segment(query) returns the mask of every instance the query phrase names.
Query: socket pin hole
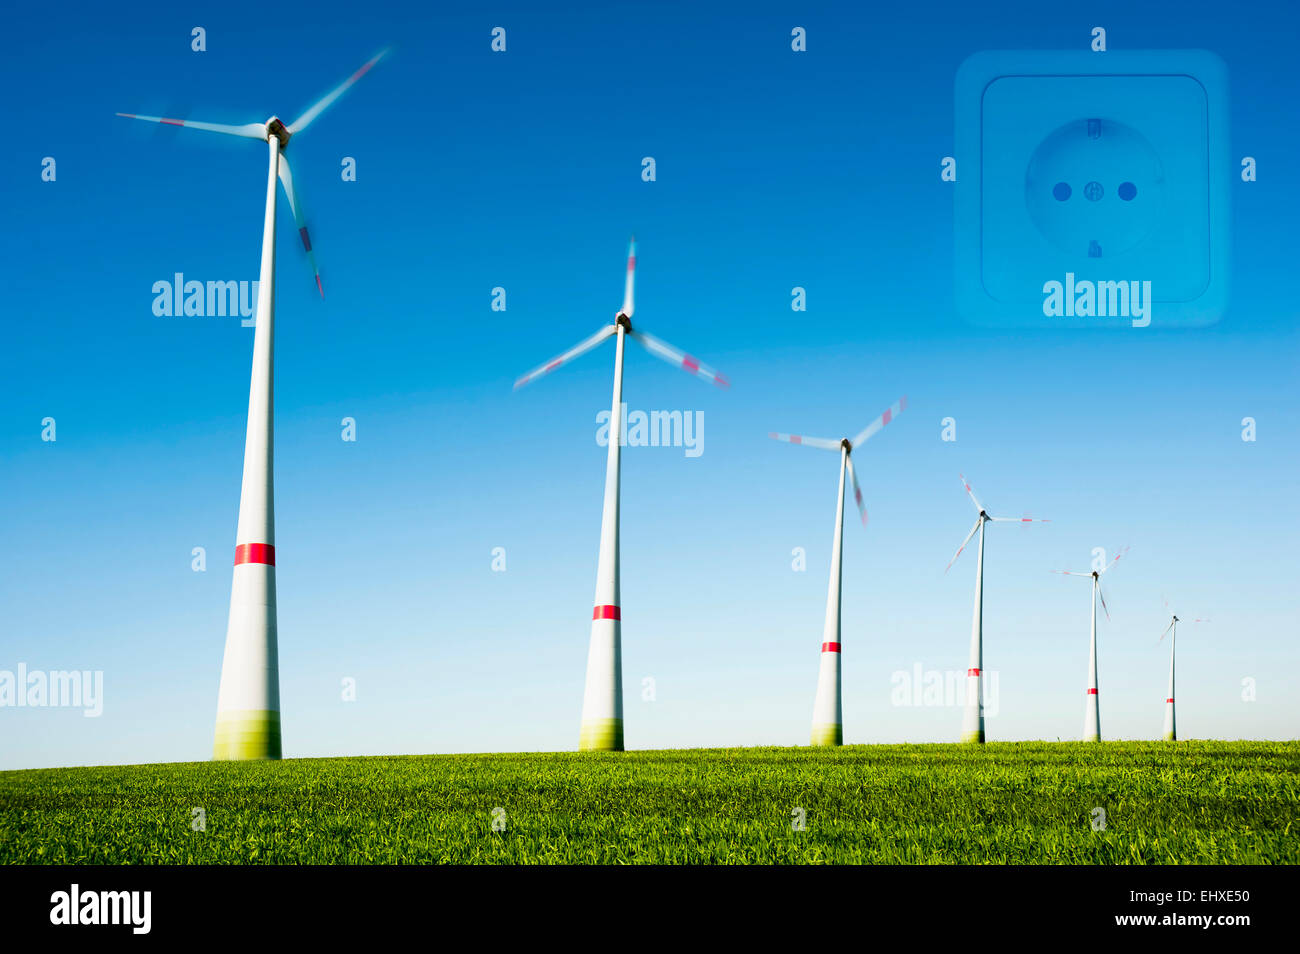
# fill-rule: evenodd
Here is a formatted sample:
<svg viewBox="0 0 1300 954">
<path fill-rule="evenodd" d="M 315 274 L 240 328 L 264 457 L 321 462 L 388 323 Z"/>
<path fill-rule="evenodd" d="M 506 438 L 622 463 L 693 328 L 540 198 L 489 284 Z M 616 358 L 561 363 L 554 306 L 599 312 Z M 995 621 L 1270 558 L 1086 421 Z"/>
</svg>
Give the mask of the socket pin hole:
<svg viewBox="0 0 1300 954">
<path fill-rule="evenodd" d="M 1135 198 L 1137 193 L 1136 186 L 1131 182 L 1126 181 L 1120 184 L 1118 188 L 1118 195 L 1121 200 L 1126 201 L 1130 201 Z"/>
<path fill-rule="evenodd" d="M 1052 193 L 1055 199 L 1062 202 L 1068 200 L 1072 193 L 1071 187 L 1066 182 L 1058 182 L 1053 188 Z"/>
</svg>

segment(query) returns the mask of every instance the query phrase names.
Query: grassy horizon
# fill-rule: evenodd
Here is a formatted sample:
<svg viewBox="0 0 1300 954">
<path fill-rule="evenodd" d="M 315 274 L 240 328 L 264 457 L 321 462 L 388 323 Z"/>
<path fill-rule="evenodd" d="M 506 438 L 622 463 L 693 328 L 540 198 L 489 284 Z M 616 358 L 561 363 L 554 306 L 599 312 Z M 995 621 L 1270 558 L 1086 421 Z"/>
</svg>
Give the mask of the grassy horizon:
<svg viewBox="0 0 1300 954">
<path fill-rule="evenodd" d="M 880 863 L 1223 864 L 1296 863 L 1300 855 L 1292 829 L 1300 813 L 1300 742 L 1164 742 L 932 744 L 636 751 L 621 753 L 535 753 L 298 759 L 253 763 L 212 762 L 0 771 L 0 864 L 569 863 Z M 792 830 L 795 809 L 803 809 L 805 830 Z M 193 830 L 196 808 L 203 810 L 206 831 Z M 1105 830 L 1094 830 L 1097 808 L 1104 809 Z"/>
</svg>

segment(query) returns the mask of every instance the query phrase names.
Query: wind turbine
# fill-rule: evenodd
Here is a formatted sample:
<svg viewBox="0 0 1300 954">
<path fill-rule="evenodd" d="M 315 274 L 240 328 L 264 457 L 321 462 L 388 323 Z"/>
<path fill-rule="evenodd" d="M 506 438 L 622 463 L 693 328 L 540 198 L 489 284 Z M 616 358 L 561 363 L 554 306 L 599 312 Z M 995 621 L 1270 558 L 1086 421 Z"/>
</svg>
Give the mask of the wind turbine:
<svg viewBox="0 0 1300 954">
<path fill-rule="evenodd" d="M 1096 610 L 1099 599 L 1108 620 L 1110 619 L 1101 585 L 1101 576 L 1114 566 L 1127 552 L 1129 547 L 1120 549 L 1110 563 L 1086 573 L 1066 570 L 1052 571 L 1063 575 L 1090 578 L 1092 582 L 1092 593 L 1088 681 L 1086 693 L 1083 742 L 1100 742 L 1096 624 L 1097 624 Z"/>
<path fill-rule="evenodd" d="M 214 759 L 279 759 L 282 750 L 279 694 L 273 501 L 273 383 L 275 234 L 278 177 L 283 186 L 321 296 L 323 290 L 301 204 L 296 197 L 289 165 L 284 153 L 291 137 L 305 130 L 317 117 L 388 53 L 381 51 L 287 127 L 276 115 L 263 122 L 237 126 L 125 113 L 117 116 L 265 141 L 269 160 L 244 462 L 230 608 L 218 702 L 214 747 Z"/>
<path fill-rule="evenodd" d="M 1209 618 L 1198 618 L 1190 620 L 1183 620 L 1173 612 L 1167 600 L 1163 602 L 1171 617 L 1171 621 L 1162 634 L 1159 641 L 1167 634 L 1171 636 L 1171 647 L 1168 691 L 1165 703 L 1164 730 L 1164 740 L 1169 741 L 1176 741 L 1175 700 L 1175 664 L 1176 630 L 1178 622 L 1190 622 L 1195 623 L 1210 622 Z"/>
<path fill-rule="evenodd" d="M 652 354 L 722 388 L 730 387 L 729 381 L 694 358 L 632 326 L 636 250 L 634 237 L 629 244 L 623 305 L 611 323 L 557 357 L 519 378 L 514 385 L 516 390 L 570 362 L 612 336 L 616 337 L 613 389 L 599 555 L 579 746 L 581 750 L 623 751 L 624 745 L 621 666 L 621 614 L 619 569 L 620 449 L 623 438 L 622 393 L 624 342 L 628 336 Z"/>
<path fill-rule="evenodd" d="M 852 484 L 863 525 L 867 524 L 867 512 L 851 459 L 852 451 L 888 424 L 906 408 L 907 398 L 903 396 L 855 437 L 837 440 L 771 432 L 768 437 L 776 440 L 839 452 L 841 460 L 829 583 L 817 691 L 815 699 L 810 743 L 815 746 L 835 746 L 843 744 L 842 718 L 841 640 L 842 538 L 846 471 Z"/>
<path fill-rule="evenodd" d="M 981 675 L 983 669 L 982 658 L 982 595 L 983 589 L 985 524 L 989 522 L 1014 522 L 1025 524 L 1036 522 L 1051 522 L 1046 519 L 997 517 L 989 515 L 974 493 L 963 475 L 959 475 L 964 489 L 978 512 L 977 520 L 945 569 L 945 575 L 978 530 L 979 540 L 971 641 L 961 742 L 985 743 L 985 725 Z"/>
</svg>

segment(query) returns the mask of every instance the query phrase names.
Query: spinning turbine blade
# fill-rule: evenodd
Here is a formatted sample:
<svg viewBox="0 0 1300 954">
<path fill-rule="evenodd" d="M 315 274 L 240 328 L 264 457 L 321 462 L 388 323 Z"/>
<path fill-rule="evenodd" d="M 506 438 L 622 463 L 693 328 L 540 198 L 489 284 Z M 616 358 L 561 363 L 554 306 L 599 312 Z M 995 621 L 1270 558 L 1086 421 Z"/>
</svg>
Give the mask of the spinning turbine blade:
<svg viewBox="0 0 1300 954">
<path fill-rule="evenodd" d="M 838 451 L 842 448 L 842 441 L 798 435 L 770 432 L 769 438 L 798 445 L 803 445 L 823 449 Z"/>
<path fill-rule="evenodd" d="M 267 137 L 266 125 L 259 123 L 255 123 L 238 126 L 200 122 L 195 121 L 117 112 L 116 116 L 130 118 L 162 124 L 184 127 L 266 141 Z"/>
<path fill-rule="evenodd" d="M 1128 546 L 1124 546 L 1118 550 L 1113 558 L 1099 573 L 1105 573 L 1110 569 L 1129 551 L 1130 547 Z"/>
<path fill-rule="evenodd" d="M 984 508 L 974 493 L 970 485 L 963 476 L 959 474 L 959 477 L 965 490 L 979 513 L 984 513 Z"/>
<path fill-rule="evenodd" d="M 851 480 L 855 499 L 859 510 L 863 527 L 867 526 L 868 520 L 868 515 L 860 488 L 852 462 L 851 456 L 845 458 L 849 476 Z"/>
<path fill-rule="evenodd" d="M 636 259 L 636 253 L 635 236 L 630 240 L 627 264 L 624 302 L 620 313 L 628 318 L 632 317 L 634 310 L 634 286 Z"/>
<path fill-rule="evenodd" d="M 961 544 L 945 569 L 945 575 L 959 557 L 961 553 L 979 528 L 981 524 L 983 517 L 979 517 L 976 521 L 971 530 Z"/>
<path fill-rule="evenodd" d="M 1157 642 L 1162 642 L 1164 635 L 1167 635 L 1174 626 L 1173 620 L 1172 619 L 1165 629 L 1161 634 Z"/>
<path fill-rule="evenodd" d="M 1104 592 L 1099 581 L 1097 589 L 1098 595 L 1100 599 L 1101 605 L 1108 621 L 1111 620 L 1104 596 Z"/>
<path fill-rule="evenodd" d="M 855 437 L 851 441 L 851 446 L 856 447 L 882 429 L 907 407 L 907 401 L 906 394 L 893 405 L 884 412 Z"/>
<path fill-rule="evenodd" d="M 286 156 L 281 154 L 279 158 L 279 178 L 283 187 L 310 265 L 314 274 L 319 293 L 323 299 L 323 290 L 319 270 L 315 258 L 307 228 L 302 207 L 295 193 L 291 172 Z"/>
<path fill-rule="evenodd" d="M 516 390 L 533 381 L 549 373 L 564 364 L 570 362 L 595 347 L 616 331 L 616 326 L 612 324 L 603 328 L 574 347 L 543 365 L 524 375 L 515 382 L 514 386 Z"/>
<path fill-rule="evenodd" d="M 656 356 L 702 379 L 709 381 L 722 388 L 729 388 L 730 382 L 725 376 L 703 365 L 696 359 L 682 352 L 670 345 L 641 331 L 635 330 L 630 332 L 630 337 Z"/>
<path fill-rule="evenodd" d="M 1035 522 L 1051 522 L 1050 519 L 1022 517 L 1023 518 L 995 517 L 990 516 L 989 519 L 995 522 L 1014 522 L 1024 524 Z"/>
<path fill-rule="evenodd" d="M 287 127 L 288 132 L 292 135 L 304 130 L 316 117 L 335 101 L 388 53 L 390 49 L 386 48 L 373 57 L 346 80 L 313 105 L 300 117 Z"/>
<path fill-rule="evenodd" d="M 1068 575 L 1083 577 L 1090 577 L 1091 573 L 1082 573 L 1074 571 L 1062 570 L 1053 570 L 1052 572 L 1057 574 Z"/>
</svg>

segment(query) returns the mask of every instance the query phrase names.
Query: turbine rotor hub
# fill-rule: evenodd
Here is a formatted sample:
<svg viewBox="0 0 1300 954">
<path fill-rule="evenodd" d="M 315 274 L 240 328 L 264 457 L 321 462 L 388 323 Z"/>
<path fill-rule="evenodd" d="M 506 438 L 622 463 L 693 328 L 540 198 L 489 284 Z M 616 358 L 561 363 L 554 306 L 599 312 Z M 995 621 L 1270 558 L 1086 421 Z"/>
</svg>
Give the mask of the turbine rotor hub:
<svg viewBox="0 0 1300 954">
<path fill-rule="evenodd" d="M 632 327 L 630 319 L 627 315 L 620 311 L 616 316 L 615 324 L 622 326 L 628 334 L 632 331 Z"/>
<path fill-rule="evenodd" d="M 279 140 L 281 149 L 287 147 L 291 134 L 283 122 L 277 117 L 274 116 L 267 120 L 266 125 L 267 135 L 268 139 L 273 136 Z"/>
</svg>

